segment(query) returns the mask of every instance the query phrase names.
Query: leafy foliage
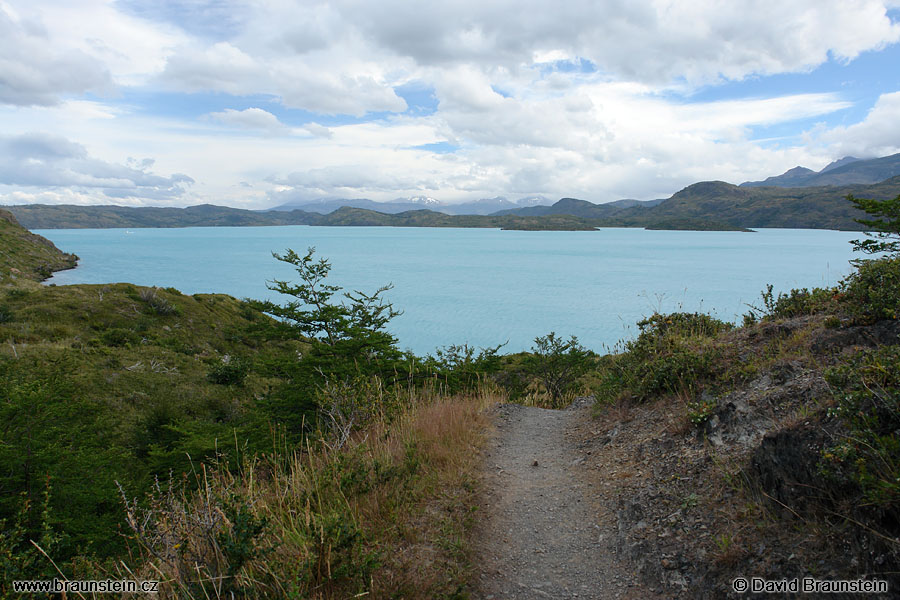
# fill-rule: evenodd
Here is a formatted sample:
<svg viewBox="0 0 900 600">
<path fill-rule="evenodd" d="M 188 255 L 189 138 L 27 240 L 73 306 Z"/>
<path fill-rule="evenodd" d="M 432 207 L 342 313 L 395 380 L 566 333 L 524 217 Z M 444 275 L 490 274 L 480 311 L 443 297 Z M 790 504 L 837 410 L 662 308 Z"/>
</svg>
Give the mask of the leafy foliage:
<svg viewBox="0 0 900 600">
<path fill-rule="evenodd" d="M 494 347 L 477 349 L 467 344 L 461 345 L 451 345 L 437 349 L 434 357 L 427 357 L 423 365 L 425 370 L 434 374 L 445 387 L 446 391 L 452 394 L 476 389 L 481 382 L 488 376 L 498 373 L 502 367 L 499 352 L 503 345 L 499 345 Z"/>
<path fill-rule="evenodd" d="M 208 379 L 213 383 L 225 385 L 241 385 L 249 373 L 251 366 L 250 362 L 241 357 L 233 357 L 229 355 L 225 355 L 211 366 L 207 375 Z"/>
<path fill-rule="evenodd" d="M 900 514 L 900 437 L 896 434 L 900 427 L 900 346 L 894 345 L 862 352 L 846 363 L 828 371 L 826 377 L 837 398 L 837 405 L 829 412 L 846 424 L 848 431 L 836 444 L 823 453 L 822 470 L 833 477 L 850 479 L 858 485 L 866 501 L 882 509 L 890 509 L 895 516 Z"/>
<path fill-rule="evenodd" d="M 636 339 L 626 343 L 623 353 L 604 359 L 601 369 L 601 381 L 598 392 L 601 399 L 608 402 L 623 398 L 645 401 L 658 394 L 694 396 L 706 382 L 714 379 L 719 370 L 717 349 L 709 343 L 715 336 L 733 327 L 729 324 L 707 315 L 696 313 L 673 313 L 668 315 L 656 314 L 637 323 L 641 332 Z"/>
<path fill-rule="evenodd" d="M 386 285 L 369 294 L 359 291 L 343 293 L 343 301 L 335 302 L 334 297 L 343 289 L 325 282 L 332 267 L 325 258 L 315 260 L 315 248 L 310 248 L 303 257 L 290 249 L 283 255 L 272 253 L 275 258 L 294 267 L 299 277 L 299 283 L 277 280 L 268 285 L 269 289 L 294 298 L 283 306 L 267 301 L 255 303 L 261 310 L 281 320 L 289 330 L 302 337 L 310 343 L 310 349 L 302 359 L 310 370 L 324 370 L 344 376 L 360 373 L 372 374 L 381 372 L 394 366 L 401 354 L 396 345 L 396 338 L 386 330 L 387 322 L 402 313 L 394 310 L 392 304 L 384 301 L 383 294 L 391 289 L 392 285 Z"/>
<path fill-rule="evenodd" d="M 840 283 L 840 301 L 843 308 L 859 323 L 869 323 L 883 319 L 900 319 L 900 257 L 861 261 L 857 263 L 857 270 Z"/>
<path fill-rule="evenodd" d="M 761 319 L 786 318 L 830 312 L 836 310 L 835 297 L 838 292 L 834 289 L 813 288 L 812 290 L 805 288 L 793 289 L 788 293 L 780 293 L 775 297 L 773 291 L 773 285 L 769 284 L 761 294 L 764 307 L 749 305 L 750 312 L 744 315 L 744 323 L 749 325 Z"/>
<path fill-rule="evenodd" d="M 594 354 L 582 346 L 574 335 L 568 341 L 556 336 L 555 332 L 551 332 L 547 335 L 535 338 L 531 354 L 526 359 L 526 371 L 534 376 L 540 381 L 550 398 L 552 406 L 559 407 L 578 385 L 580 377 L 592 367 Z"/>
<path fill-rule="evenodd" d="M 853 241 L 854 250 L 870 254 L 886 253 L 893 254 L 900 252 L 900 195 L 888 200 L 858 198 L 851 194 L 846 198 L 859 209 L 876 218 L 868 219 L 854 219 L 867 228 L 869 239 Z"/>
</svg>

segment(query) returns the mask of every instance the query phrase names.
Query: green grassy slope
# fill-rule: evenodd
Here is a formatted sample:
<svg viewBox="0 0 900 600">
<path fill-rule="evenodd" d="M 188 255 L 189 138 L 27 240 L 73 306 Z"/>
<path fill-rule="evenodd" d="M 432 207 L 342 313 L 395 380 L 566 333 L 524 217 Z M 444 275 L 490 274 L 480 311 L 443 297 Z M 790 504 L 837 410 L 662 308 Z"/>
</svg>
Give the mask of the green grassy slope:
<svg viewBox="0 0 900 600">
<path fill-rule="evenodd" d="M 78 259 L 75 255 L 62 252 L 49 240 L 31 233 L 20 226 L 13 215 L 7 211 L 0 209 L 0 283 L 16 278 L 22 278 L 39 281 L 47 278 L 55 271 L 74 268 Z"/>
<path fill-rule="evenodd" d="M 244 302 L 225 295 L 184 295 L 173 289 L 143 288 L 128 284 L 45 287 L 32 280 L 75 261 L 46 240 L 23 229 L 10 219 L 0 219 L 0 353 L 0 520 L 9 525 L 24 517 L 24 531 L 33 533 L 40 528 L 35 511 L 23 517 L 19 514 L 24 506 L 40 506 L 49 488 L 51 529 L 66 534 L 59 539 L 59 558 L 76 552 L 114 548 L 123 542 L 117 533 L 123 519 L 115 481 L 131 494 L 142 493 L 155 475 L 165 478 L 170 471 L 177 477 L 223 449 L 272 447 L 269 423 L 273 404 L 280 401 L 288 379 L 283 368 L 303 345 L 297 341 L 269 341 L 264 344 L 259 329 L 272 321 Z M 297 419 L 303 419 L 303 406 L 293 406 Z M 16 278 L 7 276 L 14 267 L 21 272 Z"/>
<path fill-rule="evenodd" d="M 289 355 L 286 343 L 262 345 L 253 333 L 254 324 L 267 318 L 240 301 L 224 295 L 185 296 L 176 291 L 141 288 L 128 284 L 45 287 L 28 283 L 0 290 L 0 394 L 5 400 L 0 418 L 6 425 L 0 457 L 0 518 L 10 518 L 19 503 L 17 493 L 37 502 L 44 490 L 44 479 L 51 477 L 51 512 L 56 526 L 67 534 L 68 553 L 89 542 L 103 547 L 120 542 L 115 533 L 121 520 L 115 481 L 120 482 L 131 495 L 145 490 L 153 474 L 165 478 L 170 470 L 177 476 L 216 454 L 217 448 L 234 449 L 236 445 L 256 449 L 272 446 L 263 401 L 277 396 L 285 381 L 274 371 L 262 366 L 276 355 Z M 234 376 L 231 385 L 214 381 L 229 381 L 229 366 L 238 373 L 246 365 L 246 377 Z"/>
<path fill-rule="evenodd" d="M 848 194 L 877 199 L 888 199 L 900 195 L 900 176 L 877 184 L 836 187 L 790 188 L 741 187 L 723 182 L 703 182 L 692 185 L 677 193 L 668 200 L 651 209 L 625 209 L 613 218 L 623 224 L 640 226 L 655 219 L 714 219 L 733 226 L 750 228 L 757 227 L 814 228 L 860 231 L 864 228 L 853 220 L 866 216 L 845 200 Z"/>
</svg>

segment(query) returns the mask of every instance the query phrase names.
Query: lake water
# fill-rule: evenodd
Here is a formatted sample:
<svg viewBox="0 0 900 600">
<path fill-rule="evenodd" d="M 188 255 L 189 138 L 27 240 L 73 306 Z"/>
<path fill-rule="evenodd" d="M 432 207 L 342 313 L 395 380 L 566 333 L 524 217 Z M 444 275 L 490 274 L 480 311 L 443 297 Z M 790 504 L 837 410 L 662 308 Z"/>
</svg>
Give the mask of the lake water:
<svg viewBox="0 0 900 600">
<path fill-rule="evenodd" d="M 854 257 L 849 242 L 862 234 L 840 231 L 768 229 L 754 233 L 722 232 L 650 231 L 639 229 L 604 229 L 593 232 L 535 232 L 476 229 L 287 226 L 163 229 L 37 230 L 63 250 L 80 255 L 79 268 L 55 274 L 52 284 L 127 282 L 177 288 L 186 293 L 219 292 L 235 296 L 287 301 L 266 288 L 267 279 L 295 279 L 291 266 L 275 261 L 270 252 L 292 248 L 301 254 L 311 245 L 332 263 L 331 283 L 370 293 L 383 284 L 394 283 L 386 298 L 405 313 L 389 326 L 402 346 L 422 355 L 444 345 L 465 343 L 483 347 L 509 342 L 503 352 L 529 349 L 535 337 L 554 331 L 564 336 L 575 335 L 585 345 L 599 352 L 636 335 L 635 321 L 656 311 L 704 311 L 726 320 L 739 321 L 749 302 L 759 304 L 760 292 L 770 282 L 778 290 L 834 284 L 852 270 L 848 261 Z"/>
</svg>

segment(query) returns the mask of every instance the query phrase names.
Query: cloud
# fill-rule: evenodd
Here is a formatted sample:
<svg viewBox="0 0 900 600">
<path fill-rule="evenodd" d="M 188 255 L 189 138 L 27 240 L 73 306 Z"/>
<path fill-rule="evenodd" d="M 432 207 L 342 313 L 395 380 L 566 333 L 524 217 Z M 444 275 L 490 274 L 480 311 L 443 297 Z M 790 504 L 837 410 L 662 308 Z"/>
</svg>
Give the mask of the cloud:
<svg viewBox="0 0 900 600">
<path fill-rule="evenodd" d="M 458 1 L 441 3 L 426 12 L 402 0 L 387 0 L 377 3 L 354 0 L 340 3 L 344 16 L 378 46 L 413 59 L 419 65 L 478 64 L 486 68 L 499 65 L 512 70 L 538 59 L 587 58 L 605 72 L 653 84 L 681 79 L 693 82 L 713 81 L 719 78 L 740 79 L 749 75 L 806 70 L 827 60 L 829 53 L 841 59 L 853 59 L 862 52 L 900 40 L 900 27 L 890 21 L 883 2 L 872 0 L 760 1 L 740 8 L 712 0 L 688 2 L 657 2 L 573 0 L 552 8 L 541 0 Z"/>
<path fill-rule="evenodd" d="M 276 116 L 262 109 L 253 107 L 244 110 L 226 109 L 221 112 L 210 113 L 209 117 L 222 123 L 229 125 L 247 129 L 263 131 L 272 134 L 283 134 L 288 132 L 288 128 L 284 124 L 280 122 Z"/>
<path fill-rule="evenodd" d="M 109 198 L 124 199 L 167 200 L 177 199 L 184 194 L 186 186 L 195 181 L 184 174 L 175 174 L 169 177 L 156 175 L 146 170 L 154 163 L 132 161 L 133 165 L 119 165 L 93 158 L 88 153 L 85 147 L 59 136 L 46 133 L 30 133 L 21 135 L 0 137 L 0 185 L 28 187 L 67 188 L 99 192 Z"/>
<path fill-rule="evenodd" d="M 59 104 L 61 95 L 103 90 L 111 85 L 110 74 L 102 63 L 79 50 L 55 48 L 45 29 L 39 22 L 17 19 L 0 4 L 0 103 L 16 105 L 50 105 Z"/>
<path fill-rule="evenodd" d="M 507 195 L 576 196 L 595 201 L 666 196 L 694 180 L 756 180 L 801 163 L 813 167 L 845 154 L 870 155 L 892 151 L 900 138 L 897 94 L 885 93 L 862 123 L 809 131 L 804 142 L 793 136 L 818 118 L 831 124 L 854 114 L 846 109 L 868 91 L 840 93 L 839 80 L 824 93 L 794 93 L 808 88 L 799 76 L 767 80 L 766 74 L 806 72 L 827 61 L 842 63 L 816 73 L 830 76 L 838 70 L 851 80 L 853 57 L 897 42 L 900 30 L 877 0 L 763 1 L 738 7 L 711 0 L 687 3 L 652 0 L 576 0 L 553 6 L 538 0 L 452 0 L 423 9 L 406 1 L 310 0 L 300 3 L 277 0 L 44 1 L 0 0 L 0 103 L 15 104 L 0 111 L 0 185 L 19 186 L 16 194 L 72 194 L 134 202 L 212 202 L 249 205 L 280 195 L 394 197 L 426 193 L 448 201 Z M 109 88 L 121 86 L 122 98 L 69 97 Z M 155 156 L 158 166 L 126 161 L 125 156 Z M 427 90 L 426 110 L 411 90 Z M 431 152 L 437 143 L 455 149 L 452 153 Z M 761 142 L 760 129 L 780 140 Z M 162 174 L 185 171 L 197 178 Z"/>
<path fill-rule="evenodd" d="M 900 152 L 900 91 L 881 95 L 863 121 L 849 126 L 842 126 L 821 132 L 810 132 L 809 141 L 827 144 L 838 156 L 853 155 L 860 157 L 871 157 L 888 155 Z"/>
</svg>

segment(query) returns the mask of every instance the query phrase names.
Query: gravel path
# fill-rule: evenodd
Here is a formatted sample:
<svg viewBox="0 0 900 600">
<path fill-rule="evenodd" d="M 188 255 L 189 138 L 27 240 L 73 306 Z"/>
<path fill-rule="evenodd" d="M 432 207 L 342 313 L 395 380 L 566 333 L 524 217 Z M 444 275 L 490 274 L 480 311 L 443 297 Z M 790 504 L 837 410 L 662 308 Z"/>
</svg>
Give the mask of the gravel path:
<svg viewBox="0 0 900 600">
<path fill-rule="evenodd" d="M 497 429 L 484 454 L 484 492 L 476 541 L 477 564 L 481 572 L 476 582 L 476 597 L 487 599 L 594 598 L 598 599 L 640 597 L 642 592 L 614 557 L 616 527 L 601 515 L 597 493 L 582 474 L 584 459 L 577 447 L 576 425 L 589 417 L 589 407 L 577 404 L 567 410 L 557 411 L 511 404 L 497 406 L 494 422 Z"/>
</svg>

